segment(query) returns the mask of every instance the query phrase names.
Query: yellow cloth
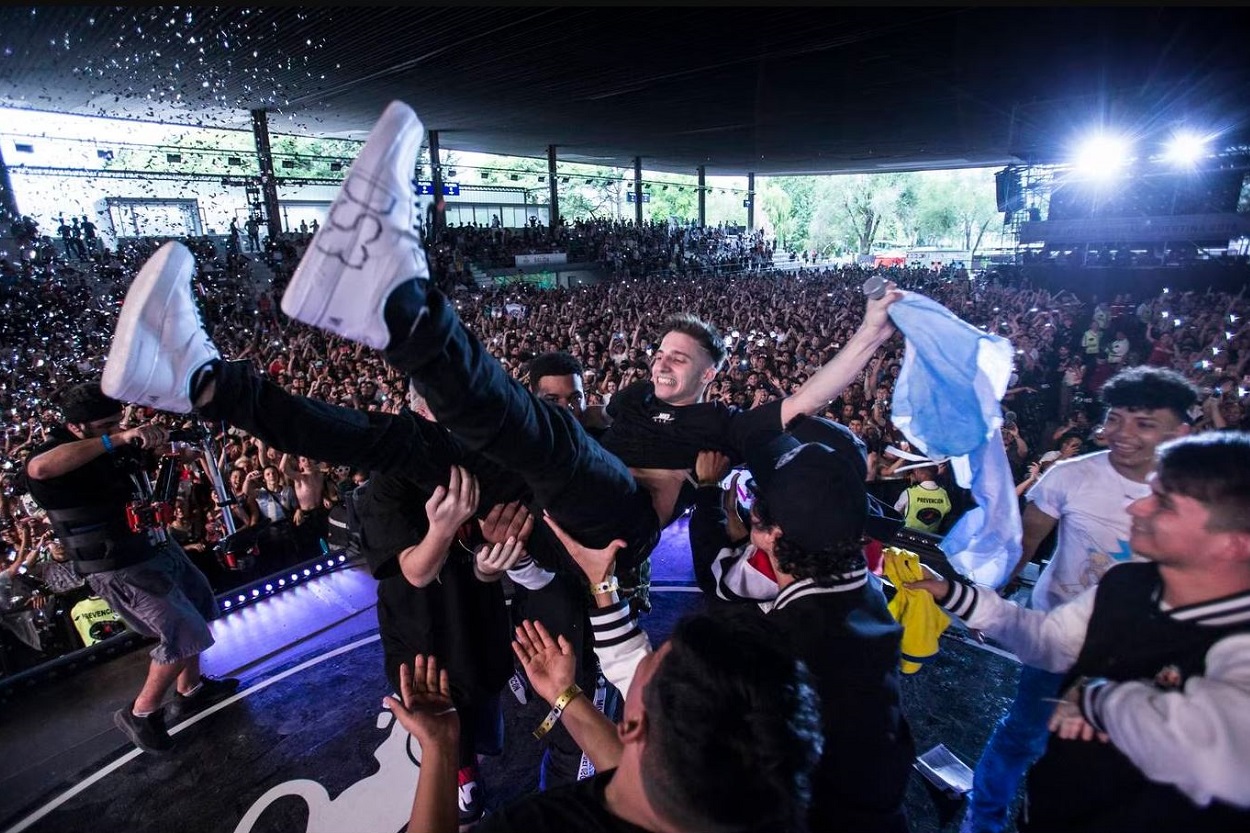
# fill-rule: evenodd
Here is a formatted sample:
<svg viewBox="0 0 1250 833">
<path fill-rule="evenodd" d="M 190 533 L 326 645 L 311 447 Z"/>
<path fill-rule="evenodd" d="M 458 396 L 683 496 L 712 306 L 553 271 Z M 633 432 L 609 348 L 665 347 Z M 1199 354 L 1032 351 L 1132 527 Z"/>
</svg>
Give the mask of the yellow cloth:
<svg viewBox="0 0 1250 833">
<path fill-rule="evenodd" d="M 937 654 L 941 635 L 950 624 L 949 618 L 927 591 L 908 589 L 904 583 L 925 579 L 918 554 L 888 546 L 883 552 L 884 572 L 887 578 L 895 587 L 897 592 L 888 605 L 890 612 L 903 627 L 901 671 L 905 674 L 912 674 L 918 671 L 927 659 Z"/>
<path fill-rule="evenodd" d="M 94 645 L 110 635 L 124 629 L 122 620 L 105 600 L 97 596 L 91 596 L 76 603 L 71 609 L 71 619 L 85 647 Z"/>
</svg>

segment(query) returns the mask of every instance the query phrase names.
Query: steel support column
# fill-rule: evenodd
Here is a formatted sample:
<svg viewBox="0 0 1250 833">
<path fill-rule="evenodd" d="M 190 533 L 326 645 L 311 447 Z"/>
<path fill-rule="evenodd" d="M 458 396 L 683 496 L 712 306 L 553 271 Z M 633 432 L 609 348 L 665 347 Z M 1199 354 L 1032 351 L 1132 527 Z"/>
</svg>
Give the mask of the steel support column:
<svg viewBox="0 0 1250 833">
<path fill-rule="evenodd" d="M 747 227 L 748 231 L 754 231 L 755 227 L 755 208 L 756 200 L 755 175 L 752 171 L 748 176 L 747 203 Z"/>
<path fill-rule="evenodd" d="M 7 167 L 1 150 L 0 152 L 0 237 L 8 236 L 12 222 L 18 221 L 21 217 Z"/>
<path fill-rule="evenodd" d="M 439 131 L 431 129 L 428 133 L 428 144 L 431 169 L 431 178 L 433 194 L 433 210 L 430 217 L 430 226 L 429 231 L 433 239 L 444 230 L 446 224 L 445 199 L 443 192 L 443 179 L 441 167 L 441 157 L 439 141 Z"/>
<path fill-rule="evenodd" d="M 548 145 L 547 151 L 549 194 L 549 229 L 553 232 L 560 224 L 559 199 L 557 181 L 557 158 L 556 145 Z"/>
<path fill-rule="evenodd" d="M 642 158 L 638 155 L 634 160 L 634 183 L 635 221 L 636 226 L 641 226 L 643 221 L 643 196 L 642 173 Z"/>
<path fill-rule="evenodd" d="M 706 175 L 705 166 L 700 165 L 697 169 L 698 183 L 698 223 L 699 227 L 706 227 Z"/>
<path fill-rule="evenodd" d="M 269 237 L 276 239 L 282 232 L 281 214 L 269 135 L 267 112 L 264 108 L 251 110 L 251 119 L 260 173 L 260 181 Z M 249 211 L 254 211 L 255 207 L 249 205 Z"/>
</svg>

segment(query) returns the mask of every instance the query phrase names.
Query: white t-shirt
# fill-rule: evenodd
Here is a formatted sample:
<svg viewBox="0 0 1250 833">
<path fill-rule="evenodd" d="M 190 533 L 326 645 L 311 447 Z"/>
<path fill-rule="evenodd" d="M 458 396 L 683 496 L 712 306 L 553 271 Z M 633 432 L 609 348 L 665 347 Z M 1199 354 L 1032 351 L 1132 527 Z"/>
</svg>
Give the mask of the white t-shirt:
<svg viewBox="0 0 1250 833">
<path fill-rule="evenodd" d="M 1047 611 L 1074 598 L 1087 588 L 1095 585 L 1113 564 L 1142 559 L 1133 557 L 1128 545 L 1130 520 L 1126 507 L 1133 501 L 1150 494 L 1149 484 L 1133 482 L 1116 472 L 1109 462 L 1109 451 L 1103 451 L 1055 463 L 1027 493 L 1028 500 L 1044 513 L 1059 520 L 1055 553 L 1033 588 L 1032 608 Z"/>
</svg>

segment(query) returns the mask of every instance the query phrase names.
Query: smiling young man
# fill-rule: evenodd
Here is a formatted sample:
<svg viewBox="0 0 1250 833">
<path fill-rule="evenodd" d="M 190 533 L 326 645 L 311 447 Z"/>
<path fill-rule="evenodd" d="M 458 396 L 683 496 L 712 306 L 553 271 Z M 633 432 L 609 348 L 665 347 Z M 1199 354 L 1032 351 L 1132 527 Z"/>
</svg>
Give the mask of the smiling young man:
<svg viewBox="0 0 1250 833">
<path fill-rule="evenodd" d="M 1099 395 L 1107 409 L 1100 431 L 1106 450 L 1055 463 L 1026 494 L 1029 502 L 1022 514 L 1022 556 L 1015 569 L 1017 574 L 1030 562 L 1044 539 L 1058 527 L 1056 551 L 1033 588 L 1030 607 L 1047 612 L 1096 585 L 1111 566 L 1130 560 L 1128 505 L 1150 493 L 1147 478 L 1153 468 L 1156 449 L 1161 443 L 1189 433 L 1189 411 L 1198 401 L 1198 390 L 1176 371 L 1138 366 L 1122 371 L 1104 385 Z M 1007 823 L 1009 811 L 1026 770 L 1044 751 L 1047 738 L 1046 723 L 1051 711 L 1048 700 L 1057 694 L 1063 675 L 1027 664 L 1021 672 L 1015 699 L 995 728 L 978 763 L 963 829 L 972 833 L 1001 830 Z"/>
<path fill-rule="evenodd" d="M 617 392 L 606 410 L 610 425 L 600 442 L 629 466 L 636 479 L 648 488 L 657 514 L 664 526 L 684 510 L 694 495 L 682 492 L 701 450 L 725 452 L 735 464 L 742 461 L 749 438 L 758 434 L 777 434 L 797 416 L 816 414 L 844 390 L 893 332 L 885 308 L 901 295 L 891 288 L 885 300 L 870 303 L 864 322 L 844 347 L 793 394 L 748 410 L 705 399 L 707 388 L 723 367 L 728 352 L 721 336 L 713 326 L 690 314 L 673 315 L 665 321 L 663 337 L 652 358 L 650 380 L 637 382 Z"/>
<path fill-rule="evenodd" d="M 1128 547 L 1145 561 L 1115 565 L 1097 585 L 1048 612 L 1028 610 L 1001 599 L 992 589 L 949 583 L 934 576 L 909 586 L 931 592 L 946 609 L 1005 644 L 1027 662 L 1061 675 L 1063 697 L 1047 703 L 1049 736 L 1042 756 L 1029 772 L 1027 813 L 1021 816 L 1022 831 L 1229 831 L 1250 829 L 1250 434 L 1222 431 L 1178 438 L 1162 444 L 1147 494 L 1131 503 Z"/>
</svg>

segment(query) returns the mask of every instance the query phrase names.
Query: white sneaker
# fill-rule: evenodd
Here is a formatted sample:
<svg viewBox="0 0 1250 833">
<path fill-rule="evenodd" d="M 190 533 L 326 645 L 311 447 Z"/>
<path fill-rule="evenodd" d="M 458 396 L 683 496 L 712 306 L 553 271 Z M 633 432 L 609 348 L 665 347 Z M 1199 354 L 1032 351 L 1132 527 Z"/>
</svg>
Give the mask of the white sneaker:
<svg viewBox="0 0 1250 833">
<path fill-rule="evenodd" d="M 377 349 L 386 349 L 390 338 L 382 311 L 391 290 L 408 279 L 429 277 L 427 259 L 415 230 L 416 207 L 412 181 L 424 129 L 413 109 L 396 100 L 387 107 L 349 171 L 329 211 L 327 221 L 317 231 L 283 295 L 281 309 L 292 318 Z"/>
<path fill-rule="evenodd" d="M 160 248 L 142 267 L 127 292 L 101 379 L 101 388 L 106 395 L 120 401 L 177 413 L 189 413 L 194 410 L 190 387 L 194 372 L 221 356 L 204 330 L 192 291 L 191 283 L 195 262 L 192 253 L 180 243 L 170 241 Z"/>
</svg>

